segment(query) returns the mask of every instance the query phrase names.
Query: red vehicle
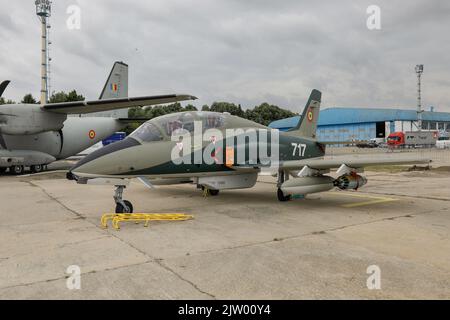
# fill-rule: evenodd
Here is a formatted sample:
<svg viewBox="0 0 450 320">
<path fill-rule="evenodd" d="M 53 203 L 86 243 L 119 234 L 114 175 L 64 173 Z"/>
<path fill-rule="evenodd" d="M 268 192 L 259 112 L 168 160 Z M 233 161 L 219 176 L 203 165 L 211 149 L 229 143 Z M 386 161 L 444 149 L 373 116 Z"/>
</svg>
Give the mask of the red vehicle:
<svg viewBox="0 0 450 320">
<path fill-rule="evenodd" d="M 405 144 L 405 136 L 403 132 L 394 132 L 389 135 L 387 139 L 387 145 L 390 146 L 394 147 L 395 146 L 401 146 Z"/>
<path fill-rule="evenodd" d="M 390 134 L 387 139 L 387 145 L 390 147 L 417 147 L 430 146 L 434 146 L 438 137 L 438 131 L 411 131 L 409 132 L 395 132 Z"/>
</svg>

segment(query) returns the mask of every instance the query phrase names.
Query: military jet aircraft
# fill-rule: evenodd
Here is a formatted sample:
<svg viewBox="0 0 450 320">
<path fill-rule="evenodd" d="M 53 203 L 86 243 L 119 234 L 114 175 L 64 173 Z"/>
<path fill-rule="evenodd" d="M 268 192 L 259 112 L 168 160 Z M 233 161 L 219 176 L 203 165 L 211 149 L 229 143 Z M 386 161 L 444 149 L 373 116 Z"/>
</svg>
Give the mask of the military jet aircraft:
<svg viewBox="0 0 450 320">
<path fill-rule="evenodd" d="M 250 188 L 254 186 L 261 169 L 265 167 L 272 168 L 277 174 L 277 196 L 279 201 L 289 201 L 294 193 L 303 195 L 330 190 L 336 187 L 342 189 L 357 189 L 367 183 L 367 179 L 360 174 L 365 166 L 394 164 L 425 163 L 429 160 L 399 154 L 385 155 L 381 158 L 346 157 L 325 159 L 325 144 L 316 140 L 316 130 L 321 100 L 321 91 L 313 90 L 296 127 L 287 132 L 279 132 L 254 122 L 228 114 L 211 112 L 184 112 L 157 117 L 145 123 L 124 140 L 107 146 L 89 155 L 76 164 L 67 174 L 68 180 L 75 180 L 81 184 L 108 184 L 117 187 L 114 197 L 117 213 L 133 213 L 133 205 L 128 201 L 123 199 L 123 192 L 130 178 L 138 178 L 147 186 L 188 183 L 196 185 L 212 196 L 217 195 L 220 190 Z M 325 175 L 333 168 L 337 168 L 338 179 Z"/>
<path fill-rule="evenodd" d="M 125 127 L 128 119 L 119 119 L 112 117 L 82 117 L 82 115 L 121 109 L 137 106 L 146 106 L 195 99 L 192 95 L 174 94 L 154 96 L 134 97 L 128 98 L 128 66 L 122 62 L 116 62 L 113 67 L 100 96 L 99 100 L 48 104 L 39 105 L 35 104 L 9 104 L 0 106 L 0 174 L 9 169 L 12 174 L 22 174 L 25 166 L 30 167 L 32 172 L 36 173 L 45 169 L 46 165 L 58 159 L 64 159 L 77 154 Z M 0 97 L 10 82 L 5 80 L 0 86 Z M 68 115 L 81 115 L 78 116 L 68 117 Z"/>
</svg>

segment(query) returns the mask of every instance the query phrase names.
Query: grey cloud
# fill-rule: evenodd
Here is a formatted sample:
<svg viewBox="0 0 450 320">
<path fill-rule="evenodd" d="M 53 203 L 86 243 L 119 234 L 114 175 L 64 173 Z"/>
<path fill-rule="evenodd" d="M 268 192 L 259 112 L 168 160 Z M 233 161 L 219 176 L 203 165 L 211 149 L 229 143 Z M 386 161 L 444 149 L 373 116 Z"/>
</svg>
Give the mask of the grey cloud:
<svg viewBox="0 0 450 320">
<path fill-rule="evenodd" d="M 53 56 L 53 89 L 76 89 L 95 99 L 114 60 L 122 60 L 130 64 L 130 93 L 134 95 L 174 92 L 188 92 L 200 97 L 197 105 L 227 100 L 251 107 L 265 101 L 295 110 L 302 106 L 312 88 L 323 90 L 324 106 L 396 107 L 402 106 L 415 107 L 415 85 L 414 64 L 425 63 L 423 104 L 436 106 L 438 110 L 450 110 L 448 83 L 450 68 L 448 33 L 450 29 L 448 1 L 441 0 L 427 2 L 416 0 L 406 2 L 381 0 L 311 2 L 294 0 L 275 1 L 265 0 L 154 0 L 150 1 L 138 0 L 123 1 L 115 0 L 61 0 L 55 1 L 52 20 Z M 0 73 L 30 78 L 8 91 L 17 99 L 30 90 L 38 92 L 39 64 L 33 65 L 29 62 L 22 65 L 18 57 L 10 58 L 14 62 L 0 67 Z M 30 51 L 22 53 L 28 61 L 34 54 L 39 60 L 38 21 L 29 19 L 28 23 L 5 28 L 3 32 L 22 32 L 19 38 L 8 37 L 9 44 L 20 48 L 28 46 Z M 67 6 L 75 3 L 81 6 L 82 12 L 82 30 L 70 32 L 65 26 Z M 381 7 L 382 30 L 370 31 L 366 28 L 366 7 L 374 3 Z M 4 4 L 17 14 L 26 12 L 27 17 L 35 13 L 33 4 L 17 1 Z M 0 13 L 0 26 L 12 24 Z M 14 52 L 10 50 L 1 55 L 4 62 Z M 29 74 L 23 74 L 26 64 Z M 21 29 L 36 30 L 27 33 Z M 0 40 L 7 37 L 0 33 Z"/>
</svg>

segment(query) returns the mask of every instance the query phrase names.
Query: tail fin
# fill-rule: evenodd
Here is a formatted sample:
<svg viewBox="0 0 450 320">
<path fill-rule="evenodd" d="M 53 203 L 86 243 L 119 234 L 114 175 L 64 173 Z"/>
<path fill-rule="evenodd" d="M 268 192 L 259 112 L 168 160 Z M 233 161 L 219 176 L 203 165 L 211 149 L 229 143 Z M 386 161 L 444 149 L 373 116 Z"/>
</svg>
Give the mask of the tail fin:
<svg viewBox="0 0 450 320">
<path fill-rule="evenodd" d="M 315 89 L 313 89 L 299 121 L 296 127 L 295 127 L 288 131 L 296 135 L 309 138 L 316 139 L 316 133 L 321 101 L 321 92 Z"/>
<path fill-rule="evenodd" d="M 122 62 L 115 62 L 108 78 L 103 89 L 99 98 L 100 100 L 105 99 L 123 98 L 128 97 L 128 65 Z"/>
<path fill-rule="evenodd" d="M 120 98 L 124 98 L 128 97 L 128 65 L 122 62 L 115 62 L 110 73 L 101 93 L 99 98 L 100 100 Z M 81 116 L 94 117 L 101 117 L 124 118 L 128 118 L 128 109 L 119 109 L 117 110 L 107 111 L 88 114 Z"/>
</svg>

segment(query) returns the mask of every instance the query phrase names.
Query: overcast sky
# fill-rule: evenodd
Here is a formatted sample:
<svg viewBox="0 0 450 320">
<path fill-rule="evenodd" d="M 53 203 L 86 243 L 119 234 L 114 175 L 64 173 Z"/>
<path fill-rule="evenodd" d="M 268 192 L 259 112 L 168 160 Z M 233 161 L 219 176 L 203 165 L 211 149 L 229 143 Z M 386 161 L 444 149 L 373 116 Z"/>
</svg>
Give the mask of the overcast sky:
<svg viewBox="0 0 450 320">
<path fill-rule="evenodd" d="M 169 93 L 188 93 L 198 96 L 197 106 L 218 101 L 240 102 L 245 109 L 266 101 L 299 112 L 312 89 L 317 88 L 323 92 L 323 106 L 381 107 L 386 108 L 399 107 L 416 108 L 416 78 L 413 67 L 420 62 L 425 65 L 423 80 L 423 104 L 426 109 L 433 105 L 439 111 L 450 111 L 450 0 L 424 1 L 371 1 L 229 0 L 54 0 L 51 22 L 52 58 L 52 91 L 76 89 L 90 99 L 97 99 L 114 61 L 119 60 L 129 64 L 129 93 L 134 96 Z M 0 0 L 2 9 L 0 13 L 0 76 L 13 81 L 3 96 L 17 100 L 30 92 L 38 98 L 40 87 L 40 25 L 35 13 L 34 0 L 9 1 Z M 365 24 L 369 15 L 365 12 L 369 5 L 378 5 L 381 9 L 381 30 L 369 30 Z M 66 22 L 69 17 L 66 11 L 69 5 L 78 5 L 81 9 L 81 30 L 68 30 Z"/>
</svg>

